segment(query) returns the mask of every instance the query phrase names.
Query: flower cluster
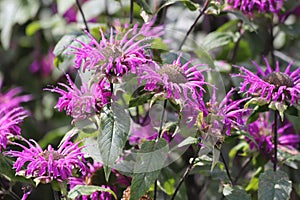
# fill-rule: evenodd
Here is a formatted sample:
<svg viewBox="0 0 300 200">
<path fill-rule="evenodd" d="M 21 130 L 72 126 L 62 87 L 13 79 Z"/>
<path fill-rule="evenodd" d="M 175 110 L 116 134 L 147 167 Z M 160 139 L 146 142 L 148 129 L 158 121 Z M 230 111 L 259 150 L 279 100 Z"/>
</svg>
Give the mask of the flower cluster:
<svg viewBox="0 0 300 200">
<path fill-rule="evenodd" d="M 249 140 L 250 148 L 252 149 L 256 149 L 260 150 L 264 153 L 266 154 L 270 154 L 273 152 L 274 146 L 272 139 L 273 136 L 274 124 L 269 122 L 269 113 L 265 113 L 267 114 L 261 114 L 258 119 L 254 122 L 248 125 L 248 131 L 253 138 L 254 140 L 255 141 Z M 287 121 L 285 123 L 281 125 L 278 129 L 278 142 L 279 148 L 284 148 L 295 149 L 299 143 L 300 141 L 300 134 L 295 134 L 295 132 L 292 127 L 293 127 L 291 123 Z"/>
<path fill-rule="evenodd" d="M 257 63 L 253 62 L 257 69 L 257 75 L 247 69 L 243 67 L 240 68 L 241 73 L 237 76 L 242 78 L 245 80 L 241 84 L 240 91 L 253 96 L 258 96 L 268 101 L 289 102 L 290 105 L 294 105 L 298 103 L 300 92 L 300 68 L 299 68 L 291 72 L 292 62 L 288 65 L 284 72 L 280 71 L 279 63 L 277 60 L 275 70 L 272 69 L 266 58 L 265 59 L 267 69 L 264 71 Z"/>
<path fill-rule="evenodd" d="M 9 137 L 18 136 L 21 134 L 21 130 L 19 126 L 25 117 L 26 118 L 29 114 L 29 112 L 24 109 L 20 104 L 23 102 L 29 101 L 32 97 L 29 95 L 25 95 L 19 96 L 17 95 L 21 92 L 21 88 L 15 88 L 10 90 L 5 93 L 0 93 L 0 151 L 1 151 L 3 147 L 5 149 L 7 145 L 9 138 Z M 1 82 L 0 87 L 1 88 L 2 87 L 2 83 Z"/>
<path fill-rule="evenodd" d="M 227 0 L 227 3 L 233 7 L 235 9 L 241 10 L 243 12 L 252 16 L 255 11 L 257 11 L 261 13 L 267 13 L 269 12 L 274 13 L 278 13 L 279 11 L 282 7 L 284 3 L 284 0 Z"/>
<path fill-rule="evenodd" d="M 100 43 L 89 33 L 87 33 L 91 41 L 87 44 L 81 41 L 77 40 L 78 43 L 80 43 L 81 47 L 71 47 L 75 50 L 73 52 L 76 56 L 75 61 L 77 69 L 82 67 L 83 71 L 87 70 L 91 70 L 97 73 L 103 74 L 109 78 L 110 80 L 116 77 L 121 77 L 125 74 L 129 72 L 135 73 L 138 66 L 147 62 L 150 62 L 149 56 L 151 56 L 147 54 L 146 48 L 150 47 L 149 40 L 158 36 L 162 34 L 161 29 L 150 29 L 154 22 L 151 22 L 147 25 L 142 26 L 139 31 L 136 24 L 133 29 L 129 29 L 124 35 L 121 31 L 116 31 L 112 28 L 110 29 L 109 38 L 105 35 L 102 29 L 100 29 L 101 37 Z"/>
<path fill-rule="evenodd" d="M 22 140 L 29 146 L 27 147 L 18 143 L 13 143 L 13 144 L 22 148 L 24 150 L 20 151 L 12 150 L 5 152 L 5 154 L 12 157 L 16 157 L 17 159 L 13 166 L 18 174 L 29 178 L 31 177 L 35 178 L 36 181 L 46 183 L 53 181 L 51 180 L 63 181 L 74 175 L 73 174 L 73 169 L 80 169 L 81 173 L 84 174 L 86 173 L 86 166 L 83 152 L 81 152 L 82 147 L 78 147 L 79 143 L 72 143 L 68 137 L 59 147 L 57 151 L 50 145 L 44 150 L 40 147 L 38 143 L 33 140 L 29 141 L 25 139 Z"/>
<path fill-rule="evenodd" d="M 244 123 L 243 116 L 245 116 L 248 112 L 249 111 L 241 106 L 248 98 L 246 98 L 238 100 L 233 100 L 232 98 L 234 94 L 235 90 L 231 89 L 220 103 L 217 102 L 216 95 L 216 90 L 215 88 L 210 102 L 207 103 L 209 115 L 210 115 L 210 123 L 212 124 L 212 128 L 216 130 L 216 129 L 222 132 L 222 133 L 225 132 L 227 136 L 229 136 L 232 128 L 238 129 L 239 128 L 243 126 L 245 122 Z"/>
<path fill-rule="evenodd" d="M 82 84 L 79 89 L 71 79 L 69 75 L 66 75 L 68 81 L 68 85 L 63 83 L 59 83 L 59 85 L 64 87 L 67 91 L 57 87 L 50 89 L 45 89 L 50 91 L 55 92 L 61 95 L 55 107 L 60 111 L 65 110 L 68 115 L 72 116 L 75 121 L 85 119 L 94 115 L 95 114 L 100 112 L 104 105 L 108 104 L 111 97 L 110 86 L 106 79 L 102 79 L 98 82 L 94 83 L 89 87 L 87 82 L 83 78 L 81 75 L 79 76 Z"/>
<path fill-rule="evenodd" d="M 205 91 L 203 87 L 206 83 L 202 74 L 203 70 L 198 70 L 198 67 L 203 65 L 201 64 L 195 65 L 190 67 L 191 61 L 186 62 L 185 64 L 181 64 L 181 56 L 177 56 L 179 57 L 171 64 L 160 65 L 155 62 L 150 63 L 142 66 L 138 71 L 138 78 L 140 83 L 146 82 L 144 89 L 147 91 L 152 91 L 164 94 L 167 99 L 171 99 L 180 100 L 185 104 L 192 104 L 197 106 L 203 102 L 202 98 Z"/>
</svg>

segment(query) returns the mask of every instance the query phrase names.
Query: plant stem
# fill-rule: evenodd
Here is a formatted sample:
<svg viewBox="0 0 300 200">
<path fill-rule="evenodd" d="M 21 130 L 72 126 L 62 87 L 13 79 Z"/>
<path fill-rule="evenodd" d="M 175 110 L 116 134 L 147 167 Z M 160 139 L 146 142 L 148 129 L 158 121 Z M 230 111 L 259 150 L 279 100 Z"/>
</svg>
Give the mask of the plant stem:
<svg viewBox="0 0 300 200">
<path fill-rule="evenodd" d="M 165 112 L 167 104 L 167 100 L 164 100 L 163 112 L 162 113 L 160 126 L 158 134 L 158 138 L 161 138 L 162 134 L 162 129 L 164 121 Z"/>
<path fill-rule="evenodd" d="M 273 66 L 273 70 L 275 70 L 276 66 L 275 68 L 275 62 L 274 47 L 274 43 L 273 45 L 274 41 L 274 38 L 273 25 L 272 19 L 271 18 L 269 25 L 270 41 L 270 49 L 271 59 L 272 65 L 270 66 Z"/>
<path fill-rule="evenodd" d="M 238 39 L 235 44 L 234 48 L 232 52 L 231 57 L 229 60 L 230 60 L 230 63 L 235 64 L 236 60 L 237 52 L 238 52 L 239 44 L 243 35 L 243 31 L 242 28 L 243 22 L 241 21 L 239 22 L 238 23 L 238 31 L 240 34 L 240 35 Z"/>
<path fill-rule="evenodd" d="M 225 160 L 222 152 L 220 148 L 220 154 L 222 161 L 224 164 L 227 175 L 231 183 L 231 185 L 234 185 L 234 183 L 230 174 L 228 166 Z"/>
<path fill-rule="evenodd" d="M 54 197 L 55 200 L 60 200 L 61 199 L 59 195 L 59 192 L 53 189 L 52 188 Z"/>
<path fill-rule="evenodd" d="M 200 18 L 204 13 L 205 11 L 208 7 L 210 0 L 206 0 L 202 9 L 192 25 L 186 34 L 178 49 L 178 50 L 182 50 L 181 49 L 187 38 L 196 25 L 196 24 Z"/>
<path fill-rule="evenodd" d="M 85 26 L 85 30 L 88 32 L 90 32 L 88 27 L 87 22 L 85 18 L 85 16 L 83 12 L 82 8 L 79 2 L 79 0 L 76 0 L 76 3 L 79 10 L 83 19 L 84 24 Z"/>
<path fill-rule="evenodd" d="M 242 167 L 235 179 L 233 183 L 235 184 L 233 185 L 235 185 L 243 173 L 246 168 L 251 162 L 253 158 L 254 157 L 249 157 L 251 158 L 248 158 L 244 165 Z"/>
<path fill-rule="evenodd" d="M 178 192 L 185 179 L 189 174 L 193 168 L 194 166 L 194 162 L 195 164 L 196 159 L 201 148 L 199 146 L 197 150 L 197 151 L 194 156 L 193 159 L 183 175 L 180 180 L 175 190 L 173 196 L 172 194 L 171 200 L 174 200 L 176 196 L 176 195 Z"/>
<path fill-rule="evenodd" d="M 161 139 L 162 133 L 162 129 L 164 121 L 165 112 L 167 104 L 167 100 L 168 99 L 164 100 L 164 105 L 162 113 L 160 126 L 158 134 L 157 141 L 160 137 Z M 154 200 L 156 200 L 157 186 L 158 182 L 156 178 L 154 185 Z"/>
<path fill-rule="evenodd" d="M 134 4 L 134 0 L 130 0 L 130 24 L 134 23 L 133 22 L 133 18 Z"/>
<path fill-rule="evenodd" d="M 277 148 L 278 140 L 277 142 L 278 132 L 277 134 L 278 130 L 277 124 L 278 122 L 278 111 L 275 111 L 274 114 L 274 130 L 273 135 L 274 133 L 273 137 L 275 138 L 273 138 L 274 142 L 273 140 L 274 144 L 274 156 L 273 171 L 275 172 L 277 168 L 277 150 L 278 146 Z"/>
</svg>

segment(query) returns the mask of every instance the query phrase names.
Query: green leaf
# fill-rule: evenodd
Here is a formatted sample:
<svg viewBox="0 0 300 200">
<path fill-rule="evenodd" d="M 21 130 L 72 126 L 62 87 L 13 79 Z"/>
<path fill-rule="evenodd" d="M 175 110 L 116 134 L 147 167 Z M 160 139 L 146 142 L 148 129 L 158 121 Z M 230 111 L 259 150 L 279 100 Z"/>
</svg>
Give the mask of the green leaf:
<svg viewBox="0 0 300 200">
<path fill-rule="evenodd" d="M 97 139 L 98 144 L 101 156 L 103 160 L 105 176 L 108 181 L 111 170 L 115 162 L 119 157 L 124 147 L 128 137 L 130 125 L 130 119 L 122 107 L 117 104 L 112 104 L 111 106 L 112 110 L 106 110 L 107 114 L 103 113 L 101 116 L 100 132 Z"/>
<path fill-rule="evenodd" d="M 187 145 L 196 144 L 198 143 L 198 139 L 194 137 L 189 136 L 186 138 L 177 145 L 178 147 L 182 147 Z"/>
<path fill-rule="evenodd" d="M 202 48 L 206 50 L 207 51 L 212 50 L 212 49 L 226 45 L 233 41 L 234 36 L 232 32 L 211 32 L 203 39 Z"/>
<path fill-rule="evenodd" d="M 276 112 L 276 110 L 278 111 L 282 121 L 284 120 L 284 114 L 285 110 L 289 107 L 283 102 L 277 102 L 271 101 L 270 105 L 269 103 L 269 108 L 275 110 Z"/>
<path fill-rule="evenodd" d="M 226 10 L 227 13 L 230 13 L 234 15 L 239 19 L 243 21 L 243 23 L 249 27 L 250 31 L 256 31 L 257 27 L 254 23 L 249 20 L 242 12 L 238 11 L 230 10 Z"/>
<path fill-rule="evenodd" d="M 243 188 L 239 186 L 235 186 L 233 187 L 229 185 L 225 185 L 223 189 L 223 195 L 227 198 L 225 199 L 232 200 L 250 200 L 250 195 L 246 193 L 244 189 Z"/>
<path fill-rule="evenodd" d="M 31 23 L 26 27 L 26 35 L 31 36 L 38 31 L 41 27 L 41 23 L 39 21 L 35 21 Z"/>
<path fill-rule="evenodd" d="M 59 41 L 56 45 L 53 51 L 53 53 L 57 56 L 58 56 L 66 52 L 70 46 L 74 45 L 75 47 L 74 43 L 78 44 L 78 42 L 75 42 L 74 39 L 80 37 L 80 36 L 84 37 L 83 33 L 71 33 L 73 34 L 64 35 Z"/>
<path fill-rule="evenodd" d="M 260 113 L 265 112 L 269 110 L 268 107 L 268 105 L 265 105 L 261 106 L 256 106 L 253 110 L 253 111 L 250 116 L 249 116 L 247 120 L 247 124 L 248 124 L 252 123 L 258 119 Z"/>
<path fill-rule="evenodd" d="M 147 100 L 150 100 L 154 95 L 154 93 L 147 93 L 142 95 L 141 95 L 135 98 L 130 99 L 128 107 L 131 108 L 131 107 L 135 107 L 141 105 L 143 105 L 149 101 Z"/>
<path fill-rule="evenodd" d="M 153 184 L 159 175 L 162 168 L 163 168 L 166 157 L 168 150 L 167 142 L 161 138 L 157 141 L 147 141 L 143 143 L 139 152 L 138 153 L 136 161 L 134 168 L 134 173 L 132 177 L 131 193 L 130 200 L 137 200 L 147 192 L 152 184 Z"/>
<path fill-rule="evenodd" d="M 168 0 L 170 1 L 165 1 L 167 2 L 163 4 L 156 12 L 157 13 L 162 9 L 167 6 L 169 6 L 178 2 L 180 2 L 184 3 L 185 6 L 189 9 L 193 11 L 198 10 L 200 9 L 200 5 L 189 0 Z"/>
<path fill-rule="evenodd" d="M 229 166 L 232 167 L 233 163 L 233 161 L 235 157 L 239 151 L 245 148 L 248 148 L 249 146 L 249 144 L 245 141 L 240 143 L 239 143 L 232 148 L 231 149 L 229 153 L 230 163 L 229 161 Z"/>
<path fill-rule="evenodd" d="M 138 4 L 147 14 L 153 14 L 153 11 L 151 9 L 149 5 L 146 1 L 147 0 L 134 0 L 134 2 Z"/>
<path fill-rule="evenodd" d="M 113 195 L 114 198 L 117 199 L 117 197 L 115 193 L 111 189 L 105 188 L 99 186 L 89 185 L 76 185 L 68 194 L 68 198 L 74 199 L 82 195 L 86 196 L 91 194 L 97 191 L 102 192 L 107 192 Z"/>
<path fill-rule="evenodd" d="M 219 161 L 220 155 L 220 150 L 218 150 L 218 149 L 214 147 L 213 150 L 212 154 L 213 152 L 213 158 L 211 167 L 211 171 L 213 171 L 214 168 Z"/>
<path fill-rule="evenodd" d="M 15 171 L 14 169 L 13 171 L 13 161 L 7 157 L 3 156 L 0 152 L 0 175 L 4 176 L 7 179 L 12 182 L 20 182 L 27 183 L 33 185 L 34 185 L 33 181 L 31 179 L 27 179 L 24 177 L 20 176 L 16 176 Z"/>
<path fill-rule="evenodd" d="M 263 173 L 259 176 L 258 198 L 258 200 L 287 200 L 289 199 L 292 188 L 292 184 L 288 177 L 288 176 L 285 172 L 281 171 L 275 171 L 277 172 L 272 171 L 268 171 Z"/>
</svg>

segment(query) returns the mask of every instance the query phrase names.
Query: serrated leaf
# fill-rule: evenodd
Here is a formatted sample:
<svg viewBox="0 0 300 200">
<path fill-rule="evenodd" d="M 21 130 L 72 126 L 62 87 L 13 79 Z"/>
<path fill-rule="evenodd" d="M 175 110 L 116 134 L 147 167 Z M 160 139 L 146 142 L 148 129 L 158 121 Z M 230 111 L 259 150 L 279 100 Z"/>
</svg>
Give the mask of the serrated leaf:
<svg viewBox="0 0 300 200">
<path fill-rule="evenodd" d="M 167 142 L 161 138 L 157 141 L 147 141 L 143 143 L 139 152 L 138 151 L 136 162 L 134 168 L 134 173 L 132 177 L 131 193 L 130 200 L 134 200 L 138 199 L 142 196 L 148 191 L 150 187 L 155 181 L 159 175 L 162 168 L 163 168 L 166 157 L 168 150 Z"/>
<path fill-rule="evenodd" d="M 111 170 L 115 162 L 119 157 L 124 147 L 128 137 L 130 125 L 130 119 L 122 107 L 117 104 L 112 104 L 111 107 L 112 111 L 107 109 L 106 114 L 104 112 L 101 117 L 100 131 L 97 140 L 101 156 L 103 160 L 105 176 L 108 181 Z"/>
<path fill-rule="evenodd" d="M 290 195 L 292 188 L 292 184 L 288 177 L 288 176 L 285 172 L 281 171 L 275 171 L 277 172 L 271 171 L 266 171 L 259 176 L 258 196 L 258 200 L 289 200 Z"/>
<path fill-rule="evenodd" d="M 97 191 L 102 192 L 107 192 L 113 195 L 114 198 L 117 199 L 117 197 L 115 193 L 111 189 L 105 188 L 99 186 L 89 185 L 76 185 L 75 187 L 70 190 L 68 194 L 68 198 L 74 199 L 80 196 L 85 196 L 90 195 L 95 192 Z"/>
<path fill-rule="evenodd" d="M 260 113 L 265 112 L 269 110 L 268 105 L 259 106 L 257 105 L 253 110 L 253 111 L 250 115 L 247 120 L 247 124 L 248 124 L 252 123 L 258 119 Z"/>
<path fill-rule="evenodd" d="M 223 189 L 223 194 L 226 198 L 228 200 L 250 200 L 250 195 L 246 193 L 244 189 L 243 188 L 239 186 L 235 186 L 233 187 L 229 185 L 225 185 Z"/>
</svg>

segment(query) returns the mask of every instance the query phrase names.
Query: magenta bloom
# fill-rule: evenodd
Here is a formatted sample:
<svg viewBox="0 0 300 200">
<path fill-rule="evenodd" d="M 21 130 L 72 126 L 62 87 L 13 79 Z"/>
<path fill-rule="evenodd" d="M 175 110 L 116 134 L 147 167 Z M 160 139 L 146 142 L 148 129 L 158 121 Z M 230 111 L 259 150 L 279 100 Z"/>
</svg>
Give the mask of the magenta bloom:
<svg viewBox="0 0 300 200">
<path fill-rule="evenodd" d="M 49 76 L 54 68 L 54 60 L 55 56 L 53 52 L 51 51 L 53 50 L 51 47 L 47 55 L 40 55 L 40 53 L 39 51 L 35 52 L 34 57 L 35 60 L 33 62 L 30 66 L 30 71 L 33 73 L 37 73 L 41 74 L 42 77 L 45 77 Z"/>
<path fill-rule="evenodd" d="M 91 41 L 87 45 L 83 42 L 76 40 L 81 44 L 81 48 L 75 47 L 71 47 L 76 51 L 72 52 L 76 55 L 75 61 L 76 67 L 77 68 L 83 67 L 83 71 L 88 70 L 92 70 L 96 72 L 100 72 L 110 78 L 115 77 L 121 77 L 125 74 L 129 72 L 136 73 L 136 67 L 151 60 L 149 60 L 148 56 L 145 49 L 151 46 L 149 41 L 151 38 L 157 37 L 158 33 L 154 30 L 153 35 L 147 35 L 147 38 L 144 38 L 145 32 L 151 33 L 149 26 L 142 26 L 142 28 L 138 31 L 137 27 L 130 29 L 124 34 L 116 30 L 116 34 L 112 27 L 108 38 L 103 32 L 100 28 L 101 36 L 101 40 L 99 43 L 91 34 L 87 33 Z"/>
<path fill-rule="evenodd" d="M 112 170 L 112 174 L 110 175 L 114 177 L 114 181 L 111 185 L 105 181 L 105 177 L 103 175 L 103 166 L 101 163 L 95 162 L 92 164 L 88 163 L 87 172 L 85 176 L 75 177 L 70 177 L 68 180 L 69 186 L 70 184 L 70 189 L 74 188 L 77 185 L 94 185 L 109 189 L 113 191 L 117 194 L 117 186 L 120 185 L 125 186 L 125 187 L 130 185 L 130 178 L 126 178 L 115 170 L 113 168 Z M 104 192 L 96 191 L 89 195 L 90 196 L 85 195 L 77 197 L 76 200 L 90 200 L 88 199 L 95 200 L 114 200 L 114 198 L 112 194 L 108 192 Z"/>
<path fill-rule="evenodd" d="M 5 149 L 8 142 L 8 138 L 10 137 L 17 136 L 21 135 L 21 130 L 19 126 L 25 117 L 27 117 L 29 113 L 26 111 L 21 107 L 11 108 L 9 112 L 5 107 L 1 107 L 1 104 L 0 106 L 0 151 L 1 151 L 3 147 Z"/>
<path fill-rule="evenodd" d="M 65 110 L 67 114 L 73 117 L 75 121 L 85 119 L 92 116 L 96 113 L 100 112 L 103 107 L 110 102 L 111 94 L 110 90 L 110 86 L 106 79 L 102 79 L 99 83 L 94 83 L 89 87 L 87 82 L 80 76 L 82 85 L 79 89 L 71 79 L 69 75 L 66 75 L 69 83 L 69 86 L 63 83 L 59 83 L 59 85 L 64 87 L 66 90 L 57 87 L 52 89 L 45 89 L 50 91 L 55 92 L 61 95 L 55 107 L 60 111 Z"/>
<path fill-rule="evenodd" d="M 7 91 L 6 93 L 0 93 L 0 109 L 4 108 L 3 109 L 2 112 L 7 112 L 12 109 L 20 106 L 21 103 L 30 101 L 32 98 L 32 96 L 30 95 L 19 95 L 22 91 L 23 90 L 19 87 L 17 87 Z M 2 82 L 0 79 L 0 90 L 2 87 Z"/>
<path fill-rule="evenodd" d="M 285 0 L 227 0 L 226 2 L 234 8 L 240 10 L 246 14 L 248 14 L 252 16 L 255 11 L 257 11 L 261 13 L 266 13 L 270 12 L 274 13 L 278 13 L 281 8 L 282 8 L 284 1 Z"/>
<path fill-rule="evenodd" d="M 180 98 L 185 103 L 199 104 L 199 102 L 204 102 L 202 101 L 203 91 L 204 93 L 203 85 L 206 83 L 202 74 L 204 70 L 200 71 L 196 68 L 203 65 L 201 64 L 189 67 L 191 60 L 183 65 L 180 62 L 180 56 L 171 64 L 165 64 L 161 66 L 154 62 L 143 66 L 139 68 L 138 76 L 139 82 L 145 81 L 145 90 L 149 91 L 153 91 L 157 93 L 161 92 L 165 94 L 166 98 L 170 98 L 179 100 Z"/>
<path fill-rule="evenodd" d="M 4 153 L 7 155 L 12 157 L 16 157 L 17 159 L 13 166 L 16 170 L 17 174 L 22 175 L 29 178 L 33 177 L 36 180 L 41 181 L 45 183 L 51 182 L 52 180 L 63 181 L 69 177 L 73 175 L 72 170 L 76 168 L 81 170 L 82 173 L 85 174 L 86 170 L 84 155 L 81 151 L 82 147 L 78 147 L 79 143 L 75 143 L 70 142 L 68 137 L 59 147 L 57 151 L 50 145 L 48 145 L 48 149 L 44 150 L 34 140 L 30 140 L 30 142 L 25 139 L 22 140 L 27 143 L 29 147 L 16 143 L 12 143 L 22 148 L 22 151 L 17 151 L 11 150 Z"/>
<path fill-rule="evenodd" d="M 270 123 L 269 120 L 269 113 L 265 114 L 261 114 L 258 119 L 254 122 L 248 125 L 248 130 L 250 134 L 253 138 L 257 144 L 256 145 L 253 141 L 249 140 L 251 149 L 258 149 L 268 154 L 272 154 L 274 147 L 274 145 L 272 141 L 273 135 L 273 128 L 274 124 Z M 287 122 L 281 126 L 278 130 L 278 146 L 279 148 L 283 148 L 285 147 L 292 150 L 299 144 L 300 140 L 300 134 L 295 134 L 291 123 Z"/>
<path fill-rule="evenodd" d="M 1 152 L 2 148 L 6 148 L 6 146 L 8 142 L 9 137 L 18 136 L 21 134 L 20 124 L 22 123 L 23 119 L 29 115 L 29 112 L 23 109 L 24 108 L 19 105 L 23 102 L 29 101 L 32 97 L 29 95 L 16 96 L 21 92 L 21 88 L 15 88 L 10 90 L 5 93 L 0 93 L 0 150 Z M 0 80 L 0 88 L 2 87 L 2 83 Z"/>
<path fill-rule="evenodd" d="M 257 75 L 248 70 L 243 67 L 240 67 L 241 74 L 237 75 L 245 80 L 241 84 L 240 91 L 244 92 L 248 95 L 256 96 L 260 96 L 268 101 L 274 101 L 283 102 L 287 101 L 291 105 L 297 104 L 298 102 L 300 91 L 300 68 L 296 69 L 297 70 L 291 71 L 292 62 L 288 65 L 284 72 L 280 72 L 279 61 L 276 62 L 276 68 L 277 69 L 273 70 L 266 59 L 265 60 L 267 69 L 264 71 L 254 61 L 253 63 L 257 68 Z"/>
<path fill-rule="evenodd" d="M 210 103 L 209 101 L 208 106 L 208 112 L 209 112 L 211 116 L 211 120 L 212 128 L 217 129 L 222 133 L 225 131 L 226 135 L 230 135 L 230 132 L 232 128 L 236 129 L 241 128 L 244 124 L 243 116 L 248 112 L 248 110 L 244 108 L 243 109 L 242 103 L 249 99 L 247 98 L 239 100 L 233 100 L 232 97 L 235 91 L 234 89 L 231 89 L 220 103 L 219 104 L 216 100 L 216 91 L 215 89 Z"/>
</svg>

